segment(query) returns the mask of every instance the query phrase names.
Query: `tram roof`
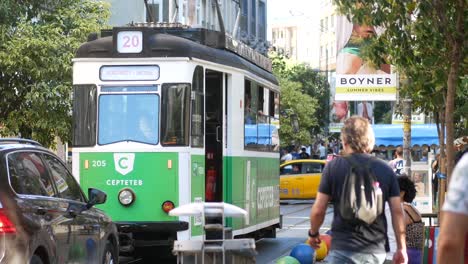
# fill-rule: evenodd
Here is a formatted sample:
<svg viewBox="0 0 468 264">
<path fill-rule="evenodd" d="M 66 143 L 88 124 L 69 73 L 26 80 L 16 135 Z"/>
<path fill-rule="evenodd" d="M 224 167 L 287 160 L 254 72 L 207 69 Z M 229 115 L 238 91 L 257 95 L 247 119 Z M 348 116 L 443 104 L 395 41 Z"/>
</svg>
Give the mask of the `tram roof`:
<svg viewBox="0 0 468 264">
<path fill-rule="evenodd" d="M 276 77 L 269 71 L 248 60 L 236 53 L 228 49 L 228 45 L 232 46 L 232 42 L 227 43 L 225 36 L 221 36 L 219 32 L 203 29 L 190 29 L 171 31 L 171 30 L 156 28 L 132 28 L 127 27 L 123 28 L 114 28 L 113 32 L 109 31 L 103 31 L 100 38 L 86 42 L 79 47 L 76 54 L 76 58 L 137 58 L 160 57 L 186 57 L 199 59 L 233 67 L 251 72 L 266 80 L 278 85 Z M 116 32 L 123 30 L 135 30 L 143 31 L 143 51 L 139 53 L 117 53 L 116 46 L 113 36 L 117 36 Z M 194 36 L 201 38 L 196 40 Z"/>
</svg>

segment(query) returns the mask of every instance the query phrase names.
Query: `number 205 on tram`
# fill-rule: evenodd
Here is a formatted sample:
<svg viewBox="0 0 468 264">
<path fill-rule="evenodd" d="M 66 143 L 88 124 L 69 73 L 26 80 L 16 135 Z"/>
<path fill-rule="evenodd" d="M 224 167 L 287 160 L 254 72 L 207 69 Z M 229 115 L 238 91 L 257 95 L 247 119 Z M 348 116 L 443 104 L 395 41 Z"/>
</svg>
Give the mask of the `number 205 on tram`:
<svg viewBox="0 0 468 264">
<path fill-rule="evenodd" d="M 73 62 L 73 141 L 72 164 L 74 174 L 83 186 L 99 188 L 108 194 L 107 202 L 99 207 L 108 213 L 117 224 L 120 235 L 121 253 L 125 254 L 147 248 L 172 245 L 174 240 L 202 239 L 203 232 L 200 219 L 168 216 L 168 212 L 173 208 L 184 204 L 207 201 L 226 202 L 243 208 L 249 212 L 249 219 L 226 219 L 233 236 L 275 236 L 275 230 L 280 224 L 279 199 L 279 159 L 278 146 L 279 87 L 266 58 L 258 54 L 250 59 L 231 50 L 226 46 L 237 47 L 232 40 L 219 32 L 202 29 L 141 27 L 123 27 L 101 32 L 100 37 L 85 43 L 79 48 Z"/>
</svg>

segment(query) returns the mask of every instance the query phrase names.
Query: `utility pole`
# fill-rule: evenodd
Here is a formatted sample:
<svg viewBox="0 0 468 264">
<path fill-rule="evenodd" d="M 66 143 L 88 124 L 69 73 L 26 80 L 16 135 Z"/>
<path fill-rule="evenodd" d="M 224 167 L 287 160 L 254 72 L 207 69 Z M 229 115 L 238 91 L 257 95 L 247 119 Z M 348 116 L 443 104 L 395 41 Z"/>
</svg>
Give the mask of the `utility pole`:
<svg viewBox="0 0 468 264">
<path fill-rule="evenodd" d="M 329 110 L 330 104 L 330 91 L 329 82 L 328 63 L 328 45 L 326 48 L 326 90 L 327 100 L 326 98 L 327 107 L 325 108 L 326 112 L 325 117 L 326 118 L 325 123 L 325 128 L 324 130 L 325 136 L 328 140 L 329 132 L 329 128 L 330 118 L 329 113 L 330 115 L 330 108 Z"/>
<path fill-rule="evenodd" d="M 411 108 L 411 99 L 407 98 L 404 98 L 402 104 L 403 102 L 403 111 L 402 109 L 403 115 L 403 158 L 405 162 L 404 163 L 404 170 L 406 174 L 410 177 L 411 175 L 411 117 L 412 113 Z"/>
</svg>

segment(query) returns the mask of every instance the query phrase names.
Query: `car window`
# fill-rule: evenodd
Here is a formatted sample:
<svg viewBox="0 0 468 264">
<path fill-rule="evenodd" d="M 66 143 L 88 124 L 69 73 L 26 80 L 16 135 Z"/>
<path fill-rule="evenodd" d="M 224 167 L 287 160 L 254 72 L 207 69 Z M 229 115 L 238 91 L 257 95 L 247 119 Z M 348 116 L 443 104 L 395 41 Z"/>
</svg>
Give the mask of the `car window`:
<svg viewBox="0 0 468 264">
<path fill-rule="evenodd" d="M 302 168 L 302 163 L 293 163 L 295 164 L 290 164 L 282 167 L 281 169 L 280 167 L 280 175 L 284 175 L 289 174 L 289 175 L 296 174 L 301 174 Z"/>
<path fill-rule="evenodd" d="M 280 175 L 289 174 L 290 174 L 290 173 L 292 170 L 292 166 L 290 165 L 286 165 L 282 167 L 280 167 Z"/>
<path fill-rule="evenodd" d="M 293 164 L 291 174 L 301 174 L 302 172 L 302 163 L 295 163 L 297 164 Z"/>
<path fill-rule="evenodd" d="M 47 173 L 46 168 L 40 157 L 37 153 L 29 152 L 16 152 L 8 155 L 8 168 L 11 186 L 16 193 L 29 195 L 52 196 L 56 196 L 52 183 Z"/>
<path fill-rule="evenodd" d="M 54 181 L 59 194 L 59 197 L 63 198 L 77 201 L 84 202 L 80 187 L 79 186 L 73 177 L 68 171 L 62 163 L 56 158 L 50 155 L 44 154 L 44 160 L 47 165 L 50 169 L 51 177 Z"/>
<path fill-rule="evenodd" d="M 324 166 L 324 164 L 318 163 L 305 163 L 303 167 L 303 173 L 322 173 Z"/>
</svg>

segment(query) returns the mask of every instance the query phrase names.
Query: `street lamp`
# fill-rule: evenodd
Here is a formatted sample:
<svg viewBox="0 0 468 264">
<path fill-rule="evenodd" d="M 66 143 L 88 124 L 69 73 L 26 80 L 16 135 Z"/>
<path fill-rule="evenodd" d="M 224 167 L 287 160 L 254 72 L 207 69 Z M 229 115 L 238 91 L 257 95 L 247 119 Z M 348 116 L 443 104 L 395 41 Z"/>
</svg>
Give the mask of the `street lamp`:
<svg viewBox="0 0 468 264">
<path fill-rule="evenodd" d="M 299 132 L 299 128 L 298 117 L 294 110 L 290 109 L 286 109 L 281 111 L 281 115 L 290 119 L 292 130 L 293 128 L 294 133 L 298 133 Z"/>
<path fill-rule="evenodd" d="M 291 122 L 291 126 L 292 126 L 294 132 L 297 133 L 299 132 L 299 126 L 297 114 L 294 113 L 290 115 Z"/>
</svg>

